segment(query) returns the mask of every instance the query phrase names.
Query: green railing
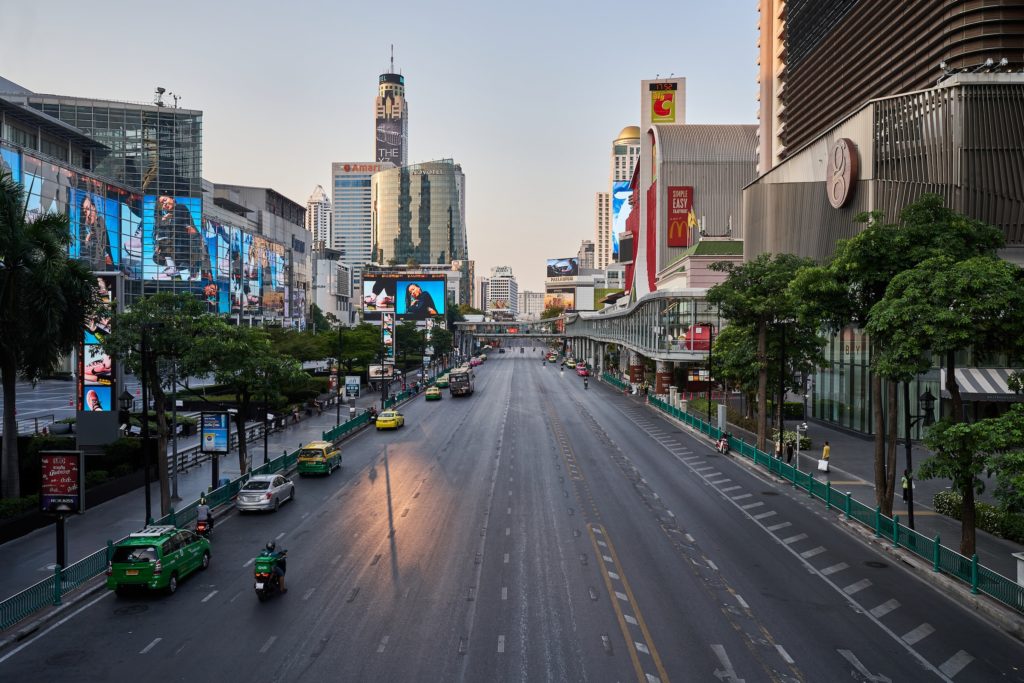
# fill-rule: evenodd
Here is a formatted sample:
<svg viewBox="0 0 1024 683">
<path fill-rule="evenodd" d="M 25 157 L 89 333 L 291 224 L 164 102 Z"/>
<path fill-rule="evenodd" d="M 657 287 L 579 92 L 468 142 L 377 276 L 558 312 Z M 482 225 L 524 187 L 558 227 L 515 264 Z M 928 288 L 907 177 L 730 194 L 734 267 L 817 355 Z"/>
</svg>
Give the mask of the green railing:
<svg viewBox="0 0 1024 683">
<path fill-rule="evenodd" d="M 873 531 L 877 537 L 886 539 L 895 547 L 902 547 L 930 562 L 933 570 L 955 578 L 970 586 L 971 593 L 982 593 L 1024 614 L 1024 586 L 978 563 L 977 554 L 969 558 L 942 545 L 938 535 L 933 538 L 926 537 L 900 523 L 898 514 L 892 518 L 882 514 L 879 508 L 869 506 L 853 498 L 849 492 L 839 492 L 833 489 L 830 482 L 823 482 L 774 457 L 735 437 L 730 437 L 730 449 L 823 502 L 828 508 L 842 511 L 847 519 L 853 520 Z M 721 437 L 721 431 L 696 417 L 671 406 L 656 397 L 650 397 L 649 404 L 714 439 Z M 604 375 L 604 380 L 618 387 L 622 383 L 609 375 Z"/>
<path fill-rule="evenodd" d="M 602 373 L 602 379 L 603 381 L 616 387 L 621 390 L 625 390 L 629 385 L 625 382 L 618 378 L 608 373 Z"/>
<path fill-rule="evenodd" d="M 354 418 L 327 431 L 323 432 L 322 439 L 326 441 L 336 441 L 342 438 L 343 436 L 369 422 L 369 413 L 365 411 Z"/>
<path fill-rule="evenodd" d="M 6 629 L 42 608 L 52 605 L 60 605 L 62 596 L 105 571 L 114 545 L 118 542 L 108 541 L 107 546 L 62 569 L 59 565 L 55 566 L 53 575 L 0 602 L 0 630 Z M 205 496 L 210 507 L 214 508 L 230 502 L 251 475 L 265 474 L 288 470 L 297 464 L 298 450 L 277 457 L 220 487 L 208 492 Z M 196 519 L 197 498 L 151 523 L 159 525 L 172 525 L 180 528 L 188 526 Z M 364 413 L 330 431 L 338 433 L 330 440 L 337 440 L 368 422 L 368 415 Z"/>
</svg>

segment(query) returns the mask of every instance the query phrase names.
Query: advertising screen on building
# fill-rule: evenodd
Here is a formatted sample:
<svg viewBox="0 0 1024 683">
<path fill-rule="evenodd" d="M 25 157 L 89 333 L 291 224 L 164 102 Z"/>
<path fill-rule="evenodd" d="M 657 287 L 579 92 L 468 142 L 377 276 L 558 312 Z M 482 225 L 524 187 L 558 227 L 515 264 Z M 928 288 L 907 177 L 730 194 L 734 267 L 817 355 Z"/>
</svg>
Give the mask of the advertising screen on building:
<svg viewBox="0 0 1024 683">
<path fill-rule="evenodd" d="M 651 83 L 649 87 L 651 102 L 650 119 L 652 124 L 663 123 L 676 123 L 676 108 L 677 84 L 668 82 L 662 83 Z"/>
<path fill-rule="evenodd" d="M 145 195 L 143 204 L 142 279 L 154 280 L 198 281 L 211 271 L 210 260 L 201 231 L 202 221 L 201 199 L 166 195 Z"/>
<path fill-rule="evenodd" d="M 113 411 L 113 388 L 116 384 L 115 365 L 111 357 L 104 352 L 101 343 L 111 330 L 111 318 L 117 309 L 117 273 L 105 273 L 96 275 L 98 306 L 95 313 L 87 318 L 77 356 L 77 410 L 90 412 Z"/>
<path fill-rule="evenodd" d="M 393 162 L 396 166 L 401 165 L 401 152 L 403 144 L 403 123 L 400 118 L 380 117 L 376 120 L 376 140 L 377 162 Z"/>
<path fill-rule="evenodd" d="M 365 320 L 380 320 L 383 313 L 392 313 L 400 320 L 424 320 L 445 314 L 446 300 L 446 279 L 444 274 L 434 273 L 364 271 L 362 286 L 363 310 Z"/>
<path fill-rule="evenodd" d="M 693 200 L 693 187 L 687 186 L 667 186 L 666 190 L 667 194 L 667 222 L 668 226 L 667 243 L 668 247 L 688 247 L 690 243 L 690 227 L 693 222 L 692 218 Z"/>
<path fill-rule="evenodd" d="M 633 208 L 629 201 L 633 193 L 629 181 L 615 181 L 612 187 L 612 227 L 611 231 L 613 260 L 619 261 L 620 234 L 626 232 L 626 222 Z"/>
<path fill-rule="evenodd" d="M 556 307 L 562 308 L 566 310 L 573 310 L 575 307 L 575 290 L 564 290 L 562 291 L 549 291 L 545 293 L 544 304 L 545 309 Z"/>
<path fill-rule="evenodd" d="M 574 257 L 567 257 L 569 258 L 547 259 L 547 277 L 553 277 L 576 276 L 579 272 L 579 265 L 578 258 Z"/>
</svg>

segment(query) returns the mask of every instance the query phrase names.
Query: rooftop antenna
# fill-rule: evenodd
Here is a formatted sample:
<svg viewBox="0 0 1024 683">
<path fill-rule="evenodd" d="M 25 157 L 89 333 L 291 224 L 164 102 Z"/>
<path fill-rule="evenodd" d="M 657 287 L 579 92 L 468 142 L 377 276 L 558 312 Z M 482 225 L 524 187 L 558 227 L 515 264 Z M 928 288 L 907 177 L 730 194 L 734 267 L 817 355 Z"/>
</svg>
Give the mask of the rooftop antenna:
<svg viewBox="0 0 1024 683">
<path fill-rule="evenodd" d="M 394 51 L 393 44 L 391 44 L 390 72 L 391 73 L 395 73 L 394 68 Z"/>
<path fill-rule="evenodd" d="M 162 95 L 166 92 L 166 88 L 158 86 L 155 90 L 154 104 L 157 106 L 163 106 Z"/>
</svg>

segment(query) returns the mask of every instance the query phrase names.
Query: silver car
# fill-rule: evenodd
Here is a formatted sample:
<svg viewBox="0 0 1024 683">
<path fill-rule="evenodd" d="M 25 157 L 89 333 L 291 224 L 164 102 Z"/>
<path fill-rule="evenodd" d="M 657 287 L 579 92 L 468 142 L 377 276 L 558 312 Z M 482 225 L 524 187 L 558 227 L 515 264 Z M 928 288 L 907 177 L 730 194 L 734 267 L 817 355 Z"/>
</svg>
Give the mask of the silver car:
<svg viewBox="0 0 1024 683">
<path fill-rule="evenodd" d="M 257 475 L 250 477 L 240 490 L 236 499 L 236 506 L 240 511 L 273 510 L 278 510 L 282 501 L 286 500 L 290 501 L 294 499 L 295 491 L 294 483 L 283 475 L 277 474 Z"/>
</svg>

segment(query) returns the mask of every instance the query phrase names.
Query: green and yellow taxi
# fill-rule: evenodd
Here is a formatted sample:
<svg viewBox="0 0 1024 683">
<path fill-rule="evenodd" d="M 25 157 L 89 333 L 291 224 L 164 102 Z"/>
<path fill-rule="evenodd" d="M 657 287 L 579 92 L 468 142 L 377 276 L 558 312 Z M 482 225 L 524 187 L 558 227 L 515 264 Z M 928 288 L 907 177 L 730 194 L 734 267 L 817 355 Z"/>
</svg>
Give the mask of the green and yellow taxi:
<svg viewBox="0 0 1024 683">
<path fill-rule="evenodd" d="M 565 363 L 564 363 L 567 368 L 571 369 L 575 369 L 576 367 L 576 362 L 574 359 L 568 358 L 570 359 L 566 359 Z"/>
<path fill-rule="evenodd" d="M 153 525 L 131 534 L 114 546 L 106 573 L 106 586 L 120 595 L 130 586 L 140 586 L 150 589 L 161 589 L 173 594 L 177 589 L 179 581 L 198 569 L 206 569 L 209 565 L 211 553 L 209 540 L 190 531 L 172 526 Z"/>
<path fill-rule="evenodd" d="M 377 430 L 386 429 L 397 429 L 404 426 L 405 421 L 404 417 L 400 412 L 393 410 L 385 410 L 377 416 L 375 424 Z"/>
<path fill-rule="evenodd" d="M 442 399 L 442 393 L 440 388 L 436 386 L 433 386 L 428 388 L 425 392 L 425 400 L 429 401 Z"/>
<path fill-rule="evenodd" d="M 300 476 L 312 474 L 330 475 L 333 470 L 341 467 L 342 459 L 340 448 L 328 441 L 313 441 L 303 446 L 299 451 L 297 471 Z"/>
<path fill-rule="evenodd" d="M 439 388 L 449 388 L 449 376 L 447 373 L 438 377 L 435 381 L 435 386 Z"/>
</svg>

